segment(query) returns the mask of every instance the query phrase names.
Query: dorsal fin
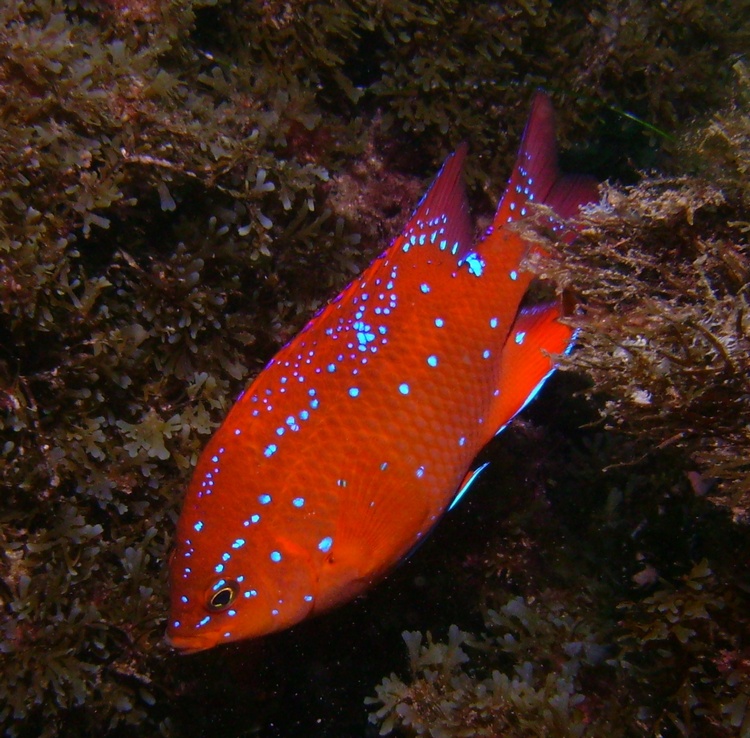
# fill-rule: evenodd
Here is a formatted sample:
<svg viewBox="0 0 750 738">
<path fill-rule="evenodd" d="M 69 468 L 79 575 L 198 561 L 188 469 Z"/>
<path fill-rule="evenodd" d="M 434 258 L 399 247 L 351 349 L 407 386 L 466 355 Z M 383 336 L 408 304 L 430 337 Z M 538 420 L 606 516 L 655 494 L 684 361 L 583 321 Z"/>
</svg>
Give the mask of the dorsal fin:
<svg viewBox="0 0 750 738">
<path fill-rule="evenodd" d="M 412 247 L 429 245 L 444 251 L 460 256 L 470 251 L 472 243 L 472 226 L 463 178 L 463 164 L 467 150 L 466 144 L 462 144 L 457 151 L 446 159 L 440 171 L 393 246 L 407 251 Z"/>
</svg>

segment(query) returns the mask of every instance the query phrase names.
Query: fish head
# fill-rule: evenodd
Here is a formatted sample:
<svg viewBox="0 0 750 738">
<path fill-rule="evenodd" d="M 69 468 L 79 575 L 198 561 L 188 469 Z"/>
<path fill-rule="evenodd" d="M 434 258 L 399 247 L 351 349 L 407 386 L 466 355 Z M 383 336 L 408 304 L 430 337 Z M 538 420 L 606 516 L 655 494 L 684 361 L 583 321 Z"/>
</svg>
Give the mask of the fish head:
<svg viewBox="0 0 750 738">
<path fill-rule="evenodd" d="M 289 627 L 308 616 L 313 609 L 315 580 L 306 554 L 291 542 L 272 535 L 275 507 L 271 501 L 278 491 L 272 485 L 284 484 L 283 480 L 265 478 L 262 465 L 247 464 L 251 450 L 224 446 L 219 433 L 202 454 L 194 473 L 177 527 L 175 544 L 170 559 L 170 610 L 166 640 L 181 653 L 192 653 L 237 640 L 255 638 Z"/>
</svg>

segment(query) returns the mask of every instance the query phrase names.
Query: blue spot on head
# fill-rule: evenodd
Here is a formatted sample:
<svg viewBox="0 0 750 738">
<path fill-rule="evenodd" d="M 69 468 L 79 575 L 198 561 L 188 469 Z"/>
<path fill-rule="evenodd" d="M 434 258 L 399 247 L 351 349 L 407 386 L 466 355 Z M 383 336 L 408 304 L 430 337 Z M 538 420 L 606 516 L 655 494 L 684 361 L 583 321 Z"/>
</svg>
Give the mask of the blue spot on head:
<svg viewBox="0 0 750 738">
<path fill-rule="evenodd" d="M 195 523 L 194 528 L 196 531 L 200 532 L 204 526 L 204 523 L 201 521 L 199 521 Z"/>
<path fill-rule="evenodd" d="M 351 387 L 348 392 L 350 396 L 354 398 L 358 396 L 359 394 L 359 389 L 355 387 Z"/>
<path fill-rule="evenodd" d="M 518 276 L 518 275 L 517 271 L 513 270 L 510 273 L 510 277 L 513 281 L 517 280 Z"/>
<path fill-rule="evenodd" d="M 306 596 L 305 594 L 303 598 L 305 602 L 310 602 L 313 600 L 313 596 L 308 594 Z"/>
<path fill-rule="evenodd" d="M 515 338 L 514 339 L 516 344 L 522 344 L 525 338 L 526 334 L 526 332 L 522 331 L 520 331 L 515 334 Z"/>
<path fill-rule="evenodd" d="M 305 502 L 304 498 L 300 497 L 295 497 L 292 501 L 293 506 L 300 508 L 304 506 Z"/>
<path fill-rule="evenodd" d="M 427 358 L 427 362 L 429 366 L 433 367 L 437 367 L 438 360 L 436 356 L 432 355 Z"/>
<path fill-rule="evenodd" d="M 430 288 L 428 284 L 424 283 L 420 285 L 420 289 L 422 293 L 426 294 L 430 292 Z"/>
<path fill-rule="evenodd" d="M 408 395 L 410 390 L 409 385 L 405 383 L 403 383 L 399 385 L 399 392 L 403 395 Z"/>
<path fill-rule="evenodd" d="M 274 444 L 270 444 L 265 448 L 264 452 L 264 456 L 268 457 L 272 456 L 277 450 L 277 446 Z"/>
<path fill-rule="evenodd" d="M 272 551 L 270 555 L 270 557 L 272 561 L 277 563 L 281 561 L 282 557 L 281 553 L 277 551 Z"/>
<path fill-rule="evenodd" d="M 326 553 L 331 549 L 333 542 L 332 537 L 326 536 L 318 543 L 318 547 L 321 552 Z"/>
<path fill-rule="evenodd" d="M 245 545 L 245 540 L 241 538 L 239 538 L 235 540 L 236 541 L 232 544 L 232 548 L 237 549 L 238 549 Z"/>
<path fill-rule="evenodd" d="M 490 357 L 491 353 L 489 350 L 485 350 L 482 355 L 484 359 L 488 359 Z"/>
<path fill-rule="evenodd" d="M 444 326 L 444 320 L 441 318 L 436 318 L 434 322 L 436 327 L 440 328 Z"/>
<path fill-rule="evenodd" d="M 217 566 L 216 564 L 215 571 L 216 573 L 220 573 L 223 572 L 224 568 L 223 564 L 218 564 Z"/>
<path fill-rule="evenodd" d="M 490 327 L 494 329 L 495 328 L 497 328 L 498 324 L 498 319 L 495 317 L 493 317 L 490 321 Z"/>
<path fill-rule="evenodd" d="M 258 500 L 261 505 L 265 505 L 269 504 L 272 500 L 271 496 L 268 494 L 263 494 L 259 495 Z"/>
</svg>

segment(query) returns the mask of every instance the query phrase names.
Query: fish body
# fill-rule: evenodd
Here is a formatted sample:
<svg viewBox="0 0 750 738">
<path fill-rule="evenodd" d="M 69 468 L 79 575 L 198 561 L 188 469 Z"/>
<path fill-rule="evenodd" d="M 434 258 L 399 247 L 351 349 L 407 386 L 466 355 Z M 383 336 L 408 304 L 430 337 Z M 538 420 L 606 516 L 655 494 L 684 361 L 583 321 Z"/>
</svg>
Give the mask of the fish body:
<svg viewBox="0 0 750 738">
<path fill-rule="evenodd" d="M 516 166 L 489 233 L 475 246 L 461 174 L 465 148 L 450 156 L 407 225 L 392 245 L 278 352 L 237 401 L 197 462 L 177 528 L 176 544 L 170 564 L 171 600 L 168 640 L 185 653 L 277 631 L 343 603 L 361 593 L 418 544 L 456 497 L 479 450 L 518 412 L 553 368 L 548 354 L 566 350 L 572 331 L 557 321 L 560 311 L 558 303 L 518 310 L 532 277 L 519 267 L 529 247 L 507 224 L 524 216 L 529 201 L 547 202 L 564 218 L 595 197 L 595 189 L 589 179 L 561 177 L 557 168 L 552 109 L 547 96 L 537 93 Z"/>
</svg>

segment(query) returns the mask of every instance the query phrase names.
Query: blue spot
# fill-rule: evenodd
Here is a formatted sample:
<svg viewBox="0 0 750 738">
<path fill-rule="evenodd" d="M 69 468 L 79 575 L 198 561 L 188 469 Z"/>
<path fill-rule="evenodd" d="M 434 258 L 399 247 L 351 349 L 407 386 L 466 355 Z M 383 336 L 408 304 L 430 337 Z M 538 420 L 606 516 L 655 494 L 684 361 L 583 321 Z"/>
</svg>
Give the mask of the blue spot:
<svg viewBox="0 0 750 738">
<path fill-rule="evenodd" d="M 353 387 L 348 390 L 348 394 L 352 397 L 354 398 L 358 396 L 359 394 L 359 389 L 355 387 Z"/>
<path fill-rule="evenodd" d="M 436 327 L 440 328 L 444 326 L 444 320 L 441 318 L 436 318 L 434 322 Z"/>
<path fill-rule="evenodd" d="M 278 616 L 279 612 L 279 610 L 277 609 L 272 609 L 271 613 L 272 613 L 273 616 Z"/>
<path fill-rule="evenodd" d="M 327 366 L 327 369 L 330 374 L 331 373 L 335 372 L 336 366 L 335 368 L 335 364 L 331 363 Z"/>
<path fill-rule="evenodd" d="M 253 514 L 250 519 L 252 523 L 258 523 L 260 520 L 260 515 L 256 514 Z"/>
<path fill-rule="evenodd" d="M 403 383 L 399 385 L 399 392 L 403 395 L 408 395 L 409 393 L 409 388 L 408 384 L 404 383 Z"/>
<path fill-rule="evenodd" d="M 422 293 L 426 294 L 430 292 L 430 288 L 428 284 L 424 283 L 420 285 L 420 289 Z"/>
<path fill-rule="evenodd" d="M 272 456 L 277 450 L 277 446 L 274 444 L 270 444 L 265 448 L 264 452 L 264 456 L 268 457 Z"/>
<path fill-rule="evenodd" d="M 239 429 L 235 429 L 234 434 L 237 436 L 241 434 L 241 430 Z"/>
<path fill-rule="evenodd" d="M 303 420 L 307 420 L 309 417 L 309 412 L 306 410 L 302 410 L 300 413 L 300 419 Z"/>
<path fill-rule="evenodd" d="M 210 616 L 205 616 L 200 622 L 199 620 L 198 626 L 201 627 L 207 624 L 211 620 Z"/>
<path fill-rule="evenodd" d="M 510 273 L 510 277 L 513 281 L 517 280 L 518 276 L 518 275 L 517 271 L 513 270 Z"/>
<path fill-rule="evenodd" d="M 281 553 L 277 551 L 272 551 L 270 555 L 270 557 L 272 561 L 277 563 L 281 561 L 282 557 Z"/>
<path fill-rule="evenodd" d="M 196 531 L 200 532 L 204 526 L 204 523 L 201 521 L 199 521 L 195 523 L 194 528 Z"/>
<path fill-rule="evenodd" d="M 244 598 L 249 598 L 257 596 L 257 591 L 255 590 L 249 590 L 244 593 Z"/>
<path fill-rule="evenodd" d="M 319 401 L 316 399 L 314 399 L 310 401 L 310 405 L 311 409 L 317 409 L 318 405 L 319 407 Z"/>
<path fill-rule="evenodd" d="M 482 275 L 484 266 L 485 266 L 484 262 L 476 253 L 472 252 L 466 256 L 465 261 L 468 266 L 471 273 L 478 277 Z"/>
<path fill-rule="evenodd" d="M 305 602 L 310 602 L 313 600 L 313 596 L 308 594 L 306 596 L 305 594 L 303 598 Z"/>
<path fill-rule="evenodd" d="M 188 599 L 186 595 L 185 597 L 184 595 L 180 598 L 183 603 L 186 604 L 188 603 Z"/>
<path fill-rule="evenodd" d="M 482 355 L 484 359 L 488 359 L 490 357 L 491 353 L 489 350 L 485 350 Z"/>
<path fill-rule="evenodd" d="M 212 458 L 212 462 L 217 463 L 219 461 L 219 457 L 215 455 Z"/>
<path fill-rule="evenodd" d="M 387 462 L 383 462 L 380 467 L 381 470 L 384 471 L 387 469 L 388 465 L 388 463 Z"/>
<path fill-rule="evenodd" d="M 304 506 L 305 502 L 304 498 L 300 497 L 299 497 L 292 499 L 292 503 L 294 507 L 300 508 Z"/>
<path fill-rule="evenodd" d="M 272 500 L 271 496 L 268 494 L 263 494 L 259 495 L 258 500 L 261 505 L 265 505 L 269 504 Z"/>
<path fill-rule="evenodd" d="M 495 317 L 493 317 L 490 321 L 490 327 L 494 329 L 495 328 L 497 328 L 498 324 L 498 319 Z"/>
<path fill-rule="evenodd" d="M 222 555 L 222 559 L 224 562 L 228 561 L 231 557 L 228 553 L 223 553 Z"/>
<path fill-rule="evenodd" d="M 525 338 L 526 334 L 526 332 L 520 331 L 515 334 L 515 338 L 514 339 L 516 344 L 522 344 Z"/>
<path fill-rule="evenodd" d="M 232 609 L 231 609 L 227 611 L 227 615 L 232 617 L 236 616 L 236 610 Z M 228 633 L 224 635 L 229 635 Z"/>
<path fill-rule="evenodd" d="M 217 566 L 216 564 L 215 571 L 216 573 L 220 573 L 223 572 L 224 568 L 223 564 L 218 564 Z"/>
<path fill-rule="evenodd" d="M 282 436 L 284 434 L 285 430 L 283 427 L 280 427 L 276 429 L 276 433 L 278 436 Z"/>
<path fill-rule="evenodd" d="M 461 437 L 459 440 L 459 446 L 464 446 L 466 442 L 466 438 L 465 437 Z"/>
<path fill-rule="evenodd" d="M 318 547 L 321 552 L 326 553 L 331 549 L 333 541 L 332 537 L 328 536 L 319 541 Z"/>
<path fill-rule="evenodd" d="M 232 548 L 237 549 L 238 549 L 245 545 L 245 540 L 241 538 L 239 538 L 235 540 L 236 541 L 232 544 Z"/>
<path fill-rule="evenodd" d="M 417 469 L 416 474 L 417 478 L 421 478 L 424 474 L 425 469 L 423 468 L 425 467 L 421 466 Z"/>
<path fill-rule="evenodd" d="M 438 360 L 436 356 L 432 355 L 427 358 L 427 362 L 429 366 L 433 367 L 437 367 Z"/>
<path fill-rule="evenodd" d="M 312 397 L 313 397 L 316 395 L 316 391 L 315 389 L 311 389 L 308 391 L 308 395 Z"/>
</svg>

